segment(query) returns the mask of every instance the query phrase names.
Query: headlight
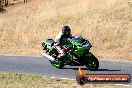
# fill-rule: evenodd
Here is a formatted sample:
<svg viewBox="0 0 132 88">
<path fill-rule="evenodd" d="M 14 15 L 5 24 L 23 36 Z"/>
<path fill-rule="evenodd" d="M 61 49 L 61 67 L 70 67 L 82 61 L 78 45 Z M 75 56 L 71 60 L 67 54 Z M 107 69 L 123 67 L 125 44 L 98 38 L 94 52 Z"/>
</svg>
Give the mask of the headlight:
<svg viewBox="0 0 132 88">
<path fill-rule="evenodd" d="M 91 48 L 92 46 L 90 42 L 89 41 L 84 45 L 82 46 L 85 48 Z"/>
</svg>

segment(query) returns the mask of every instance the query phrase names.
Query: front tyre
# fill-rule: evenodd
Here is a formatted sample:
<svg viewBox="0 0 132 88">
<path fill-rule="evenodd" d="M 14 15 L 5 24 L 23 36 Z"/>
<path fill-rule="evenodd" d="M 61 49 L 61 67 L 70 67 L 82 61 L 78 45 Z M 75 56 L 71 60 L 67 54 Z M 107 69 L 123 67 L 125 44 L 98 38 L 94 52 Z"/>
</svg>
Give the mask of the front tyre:
<svg viewBox="0 0 132 88">
<path fill-rule="evenodd" d="M 64 65 L 62 62 L 63 61 L 58 60 L 54 61 L 50 61 L 51 64 L 55 67 L 59 69 L 60 69 L 65 66 Z"/>
<path fill-rule="evenodd" d="M 91 57 L 87 56 L 85 58 L 85 65 L 89 70 L 93 71 L 97 71 L 99 66 L 99 62 L 97 58 L 93 55 L 89 56 Z"/>
</svg>

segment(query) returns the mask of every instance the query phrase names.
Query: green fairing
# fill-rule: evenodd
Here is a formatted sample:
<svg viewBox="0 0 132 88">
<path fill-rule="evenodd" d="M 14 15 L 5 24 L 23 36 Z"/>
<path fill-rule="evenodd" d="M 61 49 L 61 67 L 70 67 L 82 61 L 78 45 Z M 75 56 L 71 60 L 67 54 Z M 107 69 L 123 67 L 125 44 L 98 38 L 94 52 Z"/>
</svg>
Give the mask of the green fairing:
<svg viewBox="0 0 132 88">
<path fill-rule="evenodd" d="M 84 55 L 84 53 L 88 54 L 89 56 L 89 52 L 87 47 L 85 48 L 80 47 L 84 44 L 74 41 L 70 41 L 72 42 L 69 42 L 65 45 L 70 46 L 76 46 L 76 49 L 71 53 L 73 53 L 79 56 L 80 57 Z M 90 54 L 91 54 L 91 53 L 90 52 Z"/>
<path fill-rule="evenodd" d="M 89 57 L 93 55 L 91 52 L 89 52 L 84 56 L 89 56 Z"/>
<path fill-rule="evenodd" d="M 87 56 L 91 56 L 92 54 L 92 53 L 88 51 L 88 47 L 82 47 L 84 42 L 89 40 L 83 39 L 86 41 L 82 42 L 77 42 L 77 40 L 75 39 L 71 39 L 73 40 L 67 41 L 67 43 L 65 43 L 66 46 L 71 47 L 75 46 L 75 49 L 71 52 L 69 53 L 74 53 L 73 54 L 78 56 L 79 57 L 83 56 L 85 54 Z M 55 47 L 51 46 L 52 45 L 48 43 L 47 40 L 44 40 L 42 44 L 45 44 L 50 51 L 51 51 L 51 53 L 54 48 Z M 71 55 L 66 57 L 72 57 L 70 56 L 72 55 L 70 54 L 67 55 Z"/>
</svg>

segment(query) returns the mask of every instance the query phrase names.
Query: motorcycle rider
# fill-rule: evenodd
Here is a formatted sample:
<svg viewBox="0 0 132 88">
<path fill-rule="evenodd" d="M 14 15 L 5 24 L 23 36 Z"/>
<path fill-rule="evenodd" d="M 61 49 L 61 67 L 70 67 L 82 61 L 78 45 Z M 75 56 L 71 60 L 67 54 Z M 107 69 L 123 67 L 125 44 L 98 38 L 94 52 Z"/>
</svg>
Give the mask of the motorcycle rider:
<svg viewBox="0 0 132 88">
<path fill-rule="evenodd" d="M 70 27 L 68 26 L 63 26 L 62 29 L 62 31 L 56 36 L 55 41 L 55 47 L 59 53 L 58 58 L 62 58 L 60 57 L 65 56 L 65 53 L 62 47 L 60 46 L 62 46 L 69 40 L 67 39 L 71 39 L 72 38 L 71 31 Z"/>
</svg>

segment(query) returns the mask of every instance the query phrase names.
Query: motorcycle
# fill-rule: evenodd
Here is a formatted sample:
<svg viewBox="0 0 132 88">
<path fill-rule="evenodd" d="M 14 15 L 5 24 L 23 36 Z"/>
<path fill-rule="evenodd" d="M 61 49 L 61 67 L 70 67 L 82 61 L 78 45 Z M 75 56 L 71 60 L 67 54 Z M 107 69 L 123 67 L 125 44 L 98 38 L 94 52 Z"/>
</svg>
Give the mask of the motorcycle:
<svg viewBox="0 0 132 88">
<path fill-rule="evenodd" d="M 79 66 L 86 66 L 89 70 L 94 71 L 96 71 L 97 70 L 99 66 L 99 62 L 97 58 L 90 52 L 89 51 L 92 46 L 90 42 L 86 39 L 85 39 L 82 37 L 81 36 L 77 37 L 76 36 L 66 42 L 63 46 L 61 46 L 64 50 L 65 54 L 66 55 L 60 58 L 58 58 L 59 53 L 55 48 L 54 43 L 55 45 L 55 41 L 53 39 L 49 39 L 45 40 L 42 42 L 43 50 L 47 51 L 46 52 L 46 53 L 43 52 L 41 53 L 43 57 L 46 57 L 50 62 L 53 66 L 59 69 L 60 69 L 65 65 L 69 65 L 74 66 L 72 65 Z"/>
</svg>

